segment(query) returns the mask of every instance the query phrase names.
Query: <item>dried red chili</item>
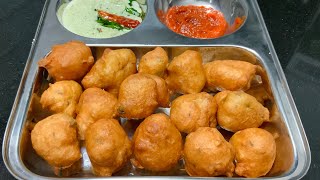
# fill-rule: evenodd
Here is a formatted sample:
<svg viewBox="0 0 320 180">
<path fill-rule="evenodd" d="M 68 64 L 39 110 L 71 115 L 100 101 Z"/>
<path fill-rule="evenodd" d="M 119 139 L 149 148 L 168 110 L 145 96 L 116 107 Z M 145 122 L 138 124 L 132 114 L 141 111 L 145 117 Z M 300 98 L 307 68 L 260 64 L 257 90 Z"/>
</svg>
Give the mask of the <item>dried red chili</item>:
<svg viewBox="0 0 320 180">
<path fill-rule="evenodd" d="M 98 13 L 99 17 L 100 17 L 107 20 L 118 23 L 119 24 L 124 26 L 125 27 L 130 28 L 134 28 L 136 27 L 141 23 L 137 20 L 135 20 L 121 16 L 120 16 L 113 14 L 100 10 L 98 10 Z"/>
</svg>

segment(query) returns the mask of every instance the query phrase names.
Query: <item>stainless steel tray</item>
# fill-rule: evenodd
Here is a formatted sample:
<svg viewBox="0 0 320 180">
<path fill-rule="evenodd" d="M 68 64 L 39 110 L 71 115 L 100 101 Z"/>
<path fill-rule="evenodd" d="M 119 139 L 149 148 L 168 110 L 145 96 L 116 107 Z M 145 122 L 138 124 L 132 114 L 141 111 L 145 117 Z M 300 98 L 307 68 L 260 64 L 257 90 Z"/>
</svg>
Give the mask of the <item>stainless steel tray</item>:
<svg viewBox="0 0 320 180">
<path fill-rule="evenodd" d="M 269 83 L 271 89 L 280 115 L 279 123 L 275 126 L 282 133 L 278 134 L 289 138 L 284 143 L 289 144 L 282 147 L 284 157 L 291 152 L 293 152 L 293 160 L 289 167 L 282 170 L 280 165 L 279 170 L 273 177 L 262 177 L 265 179 L 299 179 L 305 175 L 310 165 L 311 159 L 310 151 L 306 136 L 284 75 L 266 28 L 256 0 L 244 1 L 246 0 L 223 0 L 229 3 L 228 11 L 231 15 L 236 5 L 241 5 L 247 18 L 245 24 L 237 31 L 232 34 L 216 39 L 192 39 L 174 33 L 165 27 L 158 19 L 155 12 L 159 7 L 159 2 L 167 2 L 171 1 L 148 0 L 148 10 L 146 18 L 140 26 L 127 34 L 118 37 L 107 39 L 96 39 L 81 37 L 70 32 L 61 26 L 56 16 L 56 10 L 61 1 L 47 0 L 44 7 L 36 34 L 20 85 L 7 126 L 3 143 L 3 158 L 6 165 L 11 174 L 19 179 L 56 179 L 48 172 L 37 172 L 25 163 L 29 153 L 23 144 L 28 141 L 25 130 L 27 122 L 27 118 L 30 105 L 35 86 L 38 81 L 39 70 L 36 62 L 49 52 L 52 45 L 62 43 L 71 40 L 80 40 L 92 47 L 104 46 L 105 47 L 152 47 L 156 46 L 171 47 L 197 47 L 234 48 L 239 50 L 248 56 L 255 57 L 258 61 L 266 70 Z M 193 177 L 181 176 L 167 176 L 165 177 L 152 177 L 155 178 L 175 178 L 180 179 Z M 241 53 L 233 53 L 230 58 L 241 57 Z M 138 176 L 140 177 L 129 177 L 134 179 L 151 178 Z M 221 1 L 216 0 L 216 4 Z M 96 178 L 87 176 L 86 178 Z M 121 179 L 125 177 L 116 177 Z"/>
</svg>

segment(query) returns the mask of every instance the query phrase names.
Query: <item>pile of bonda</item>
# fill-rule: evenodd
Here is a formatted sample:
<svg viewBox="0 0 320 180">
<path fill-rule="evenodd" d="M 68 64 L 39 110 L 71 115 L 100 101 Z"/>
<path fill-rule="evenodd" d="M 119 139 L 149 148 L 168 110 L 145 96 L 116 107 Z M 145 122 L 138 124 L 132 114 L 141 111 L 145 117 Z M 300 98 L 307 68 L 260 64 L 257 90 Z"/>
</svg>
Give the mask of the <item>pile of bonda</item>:
<svg viewBox="0 0 320 180">
<path fill-rule="evenodd" d="M 263 71 L 261 67 L 244 61 L 228 60 L 217 60 L 207 63 L 203 63 L 201 54 L 197 51 L 187 50 L 170 60 L 165 49 L 158 47 L 142 56 L 138 68 L 135 53 L 129 49 L 105 49 L 101 57 L 94 62 L 91 50 L 84 43 L 77 41 L 72 41 L 61 45 L 54 46 L 51 53 L 39 62 L 39 66 L 46 68 L 54 81 L 42 95 L 40 103 L 44 109 L 48 110 L 54 114 L 37 123 L 31 133 L 32 144 L 37 154 L 47 161 L 53 168 L 68 169 L 81 160 L 80 145 L 80 140 L 83 140 L 92 165 L 92 173 L 98 176 L 110 176 L 130 162 L 137 168 L 145 169 L 154 172 L 165 172 L 174 168 L 180 159 L 184 159 L 186 172 L 191 176 L 230 176 L 258 177 L 266 175 L 271 168 L 275 159 L 276 149 L 274 137 L 267 131 L 259 128 L 264 122 L 270 122 L 269 111 L 259 97 L 271 98 L 270 94 L 255 97 L 255 92 L 248 93 L 256 76 Z M 125 117 L 128 121 L 141 121 L 131 141 L 118 120 Z M 219 131 L 219 127 L 236 134 L 228 142 Z M 166 108 L 170 107 L 170 115 L 155 112 L 159 107 Z M 72 167 L 72 174 L 77 172 Z"/>
</svg>

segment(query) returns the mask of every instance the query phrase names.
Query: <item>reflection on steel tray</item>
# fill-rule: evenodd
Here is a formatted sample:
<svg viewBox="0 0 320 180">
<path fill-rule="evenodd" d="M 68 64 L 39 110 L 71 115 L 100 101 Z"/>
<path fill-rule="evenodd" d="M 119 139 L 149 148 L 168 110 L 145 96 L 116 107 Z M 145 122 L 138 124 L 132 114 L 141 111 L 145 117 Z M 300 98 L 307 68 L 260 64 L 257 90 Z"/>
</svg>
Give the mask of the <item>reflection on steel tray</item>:
<svg viewBox="0 0 320 180">
<path fill-rule="evenodd" d="M 160 46 L 167 47 L 169 51 L 178 47 L 203 49 L 210 46 L 208 53 L 214 59 L 251 59 L 253 63 L 260 64 L 266 71 L 266 78 L 274 99 L 274 104 L 279 114 L 274 122 L 263 127 L 280 136 L 277 140 L 278 158 L 272 170 L 265 179 L 272 179 L 289 178 L 296 179 L 301 178 L 308 170 L 311 160 L 311 156 L 309 146 L 298 114 L 281 67 L 274 50 L 256 1 L 234 0 L 202 0 L 211 3 L 213 7 L 221 10 L 230 24 L 238 16 L 246 16 L 246 21 L 238 31 L 217 39 L 195 39 L 184 37 L 173 32 L 160 22 L 156 15 L 156 11 L 160 9 L 165 10 L 171 1 L 147 0 L 148 9 L 146 17 L 142 24 L 131 32 L 118 37 L 106 39 L 94 39 L 81 37 L 70 32 L 61 26 L 56 16 L 56 10 L 61 1 L 47 0 L 42 15 L 23 76 L 6 130 L 3 145 L 3 159 L 9 171 L 18 179 L 32 179 L 36 178 L 51 179 L 55 178 L 50 168 L 35 154 L 30 145 L 27 127 L 29 118 L 32 114 L 28 113 L 31 105 L 32 95 L 39 90 L 39 82 L 43 85 L 45 73 L 38 69 L 37 61 L 48 53 L 52 45 L 62 43 L 71 40 L 81 40 L 94 49 L 98 47 L 131 47 L 137 52 L 148 47 Z M 88 157 L 84 154 L 83 171 L 76 177 L 94 178 L 89 171 Z M 193 178 L 185 176 L 173 176 L 173 174 L 164 174 L 171 177 L 156 177 L 160 178 Z M 145 175 L 144 172 L 136 172 L 129 175 Z M 115 175 L 128 175 L 126 171 Z M 197 0 L 188 0 L 187 2 L 200 2 Z M 186 175 L 182 170 L 178 175 Z M 134 178 L 143 178 L 138 176 Z"/>
</svg>

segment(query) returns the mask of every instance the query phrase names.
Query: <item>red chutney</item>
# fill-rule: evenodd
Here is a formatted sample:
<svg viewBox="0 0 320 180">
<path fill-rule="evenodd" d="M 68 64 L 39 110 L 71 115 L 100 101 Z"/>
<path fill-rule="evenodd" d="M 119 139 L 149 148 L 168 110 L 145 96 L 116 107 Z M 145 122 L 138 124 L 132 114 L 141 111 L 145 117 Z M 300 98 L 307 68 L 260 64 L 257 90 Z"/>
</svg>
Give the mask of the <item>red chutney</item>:
<svg viewBox="0 0 320 180">
<path fill-rule="evenodd" d="M 174 6 L 169 9 L 166 15 L 166 23 L 169 28 L 175 32 L 189 37 L 198 38 L 214 38 L 222 36 L 225 34 L 228 27 L 228 24 L 225 19 L 222 13 L 212 8 L 201 6 L 187 5 L 189 6 Z"/>
</svg>

